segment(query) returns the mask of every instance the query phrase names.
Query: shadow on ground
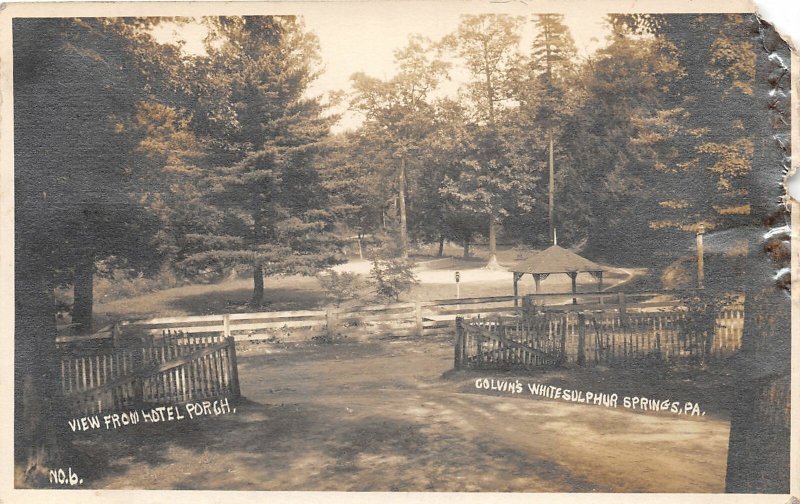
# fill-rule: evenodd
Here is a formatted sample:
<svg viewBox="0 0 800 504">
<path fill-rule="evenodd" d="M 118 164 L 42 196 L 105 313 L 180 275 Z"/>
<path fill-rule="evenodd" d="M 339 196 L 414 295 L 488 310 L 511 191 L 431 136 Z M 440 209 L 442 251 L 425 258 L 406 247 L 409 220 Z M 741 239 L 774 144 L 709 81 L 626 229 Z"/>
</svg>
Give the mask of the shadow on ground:
<svg viewBox="0 0 800 504">
<path fill-rule="evenodd" d="M 102 440 L 78 442 L 79 446 L 94 459 L 108 461 L 81 475 L 86 481 L 123 483 L 128 488 L 310 490 L 388 491 L 481 490 L 488 486 L 502 490 L 549 490 L 556 482 L 573 491 L 605 490 L 571 474 L 557 464 L 491 441 L 469 439 L 457 434 L 431 430 L 418 423 L 375 415 L 349 418 L 332 411 L 306 404 L 264 405 L 244 400 L 238 405 L 236 414 L 163 425 L 139 425 L 126 432 L 122 430 L 103 433 Z M 503 475 L 500 482 L 495 478 L 498 473 Z M 492 469 L 488 471 L 475 470 L 482 467 Z"/>
</svg>

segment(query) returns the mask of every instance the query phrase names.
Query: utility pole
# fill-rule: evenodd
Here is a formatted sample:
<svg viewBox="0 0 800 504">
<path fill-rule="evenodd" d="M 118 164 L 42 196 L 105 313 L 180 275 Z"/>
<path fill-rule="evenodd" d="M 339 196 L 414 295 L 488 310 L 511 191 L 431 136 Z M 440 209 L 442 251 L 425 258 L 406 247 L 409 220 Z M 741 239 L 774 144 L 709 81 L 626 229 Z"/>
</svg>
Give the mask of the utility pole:
<svg viewBox="0 0 800 504">
<path fill-rule="evenodd" d="M 555 242 L 555 236 L 554 231 L 555 227 L 554 218 L 554 161 L 553 144 L 552 129 L 549 132 L 549 203 L 548 207 L 549 229 L 549 235 L 550 241 Z"/>
<path fill-rule="evenodd" d="M 704 226 L 701 223 L 698 228 L 696 237 L 697 257 L 697 286 L 700 290 L 704 288 L 704 251 L 703 236 L 705 232 Z"/>
</svg>

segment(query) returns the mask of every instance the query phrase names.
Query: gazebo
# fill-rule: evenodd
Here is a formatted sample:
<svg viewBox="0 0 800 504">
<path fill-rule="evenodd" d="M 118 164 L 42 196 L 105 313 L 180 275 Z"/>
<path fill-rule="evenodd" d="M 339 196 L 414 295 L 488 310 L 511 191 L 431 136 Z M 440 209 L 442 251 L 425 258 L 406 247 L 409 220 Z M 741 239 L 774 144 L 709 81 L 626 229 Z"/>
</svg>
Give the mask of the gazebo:
<svg viewBox="0 0 800 504">
<path fill-rule="evenodd" d="M 534 280 L 536 292 L 539 291 L 540 282 L 545 279 L 551 274 L 562 273 L 566 274 L 571 278 L 572 284 L 573 304 L 578 304 L 575 296 L 577 292 L 576 280 L 578 273 L 588 273 L 598 280 L 598 292 L 602 290 L 604 268 L 591 261 L 557 245 L 553 245 L 529 259 L 520 263 L 512 269 L 513 273 L 513 291 L 516 299 L 518 295 L 518 281 L 526 274 L 531 274 Z M 515 299 L 515 306 L 519 302 Z"/>
</svg>

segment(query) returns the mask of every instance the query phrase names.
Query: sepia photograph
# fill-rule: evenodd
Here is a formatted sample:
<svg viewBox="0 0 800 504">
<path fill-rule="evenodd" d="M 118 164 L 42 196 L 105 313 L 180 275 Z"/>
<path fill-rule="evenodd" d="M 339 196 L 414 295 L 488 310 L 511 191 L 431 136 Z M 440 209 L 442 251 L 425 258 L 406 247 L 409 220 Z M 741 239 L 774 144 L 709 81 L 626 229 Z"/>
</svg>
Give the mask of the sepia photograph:
<svg viewBox="0 0 800 504">
<path fill-rule="evenodd" d="M 169 6 L 39 6 L 36 12 L 7 8 L 3 16 L 3 150 L 13 212 L 3 236 L 13 270 L 13 333 L 7 335 L 8 412 L 14 489 L 374 492 L 471 492 L 633 494 L 780 494 L 784 503 L 790 494 L 791 338 L 790 202 L 783 185 L 791 162 L 791 48 L 774 27 L 751 9 L 686 13 L 686 9 L 632 10 L 620 3 L 575 2 L 556 9 L 524 3 L 346 2 Z"/>
</svg>

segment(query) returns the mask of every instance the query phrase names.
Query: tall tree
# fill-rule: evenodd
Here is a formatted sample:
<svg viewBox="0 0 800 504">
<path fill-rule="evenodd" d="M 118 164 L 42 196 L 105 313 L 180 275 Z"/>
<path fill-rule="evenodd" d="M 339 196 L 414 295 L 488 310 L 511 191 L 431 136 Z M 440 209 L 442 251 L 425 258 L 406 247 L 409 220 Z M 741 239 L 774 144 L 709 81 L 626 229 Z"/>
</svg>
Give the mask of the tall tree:
<svg viewBox="0 0 800 504">
<path fill-rule="evenodd" d="M 429 99 L 446 73 L 447 65 L 433 55 L 433 48 L 429 39 L 413 34 L 405 47 L 395 52 L 395 62 L 399 72 L 392 78 L 385 81 L 359 73 L 352 77 L 356 94 L 353 104 L 366 115 L 367 120 L 363 128 L 377 137 L 382 137 L 382 143 L 389 149 L 397 164 L 396 184 L 398 197 L 400 224 L 399 230 L 401 255 L 406 258 L 408 254 L 407 192 L 409 160 L 418 157 L 424 139 L 431 133 L 433 109 Z"/>
<path fill-rule="evenodd" d="M 333 234 L 333 217 L 327 209 L 316 166 L 319 151 L 335 117 L 324 115 L 325 110 L 320 97 L 309 98 L 304 93 L 317 74 L 318 44 L 315 36 L 305 31 L 301 21 L 294 17 L 265 17 L 224 17 L 210 19 L 212 33 L 207 45 L 208 56 L 197 60 L 196 67 L 207 75 L 198 81 L 195 92 L 198 97 L 196 132 L 207 140 L 210 151 L 202 189 L 206 200 L 219 214 L 212 233 L 192 235 L 182 267 L 196 270 L 244 264 L 252 268 L 254 284 L 251 306 L 259 307 L 263 301 L 265 274 L 313 274 L 319 269 L 341 260 L 340 243 Z"/>
<path fill-rule="evenodd" d="M 485 230 L 488 223 L 489 232 L 490 258 L 486 268 L 498 267 L 496 259 L 496 245 L 494 233 L 497 223 L 511 214 L 532 210 L 535 200 L 535 187 L 539 179 L 538 168 L 524 149 L 520 149 L 519 131 L 512 122 L 497 122 L 495 128 L 489 129 L 474 124 L 468 126 L 463 144 L 459 149 L 463 156 L 456 162 L 456 169 L 447 171 L 439 191 L 446 205 L 447 214 L 464 232 L 463 238 L 467 241 L 476 227 L 463 222 L 469 217 Z M 492 219 L 498 222 L 492 225 Z"/>
<path fill-rule="evenodd" d="M 573 72 L 574 61 L 576 57 L 576 51 L 572 37 L 568 28 L 564 23 L 563 15 L 555 14 L 539 14 L 534 17 L 534 25 L 537 31 L 532 44 L 531 53 L 529 88 L 522 93 L 522 104 L 529 107 L 536 122 L 545 126 L 548 155 L 549 180 L 548 187 L 548 208 L 549 240 L 555 240 L 555 164 L 554 137 L 559 126 L 570 109 L 573 83 L 567 80 Z"/>
<path fill-rule="evenodd" d="M 32 478 L 41 477 L 44 469 L 59 458 L 65 423 L 61 421 L 59 376 L 55 364 L 55 309 L 52 290 L 59 271 L 74 274 L 76 320 L 84 331 L 91 331 L 93 259 L 114 253 L 145 262 L 152 258 L 148 253 L 155 222 L 132 195 L 138 182 L 129 160 L 138 139 L 124 127 L 141 102 L 160 92 L 161 62 L 174 56 L 174 49 L 158 45 L 147 32 L 154 20 L 128 18 L 124 19 L 17 19 L 13 25 L 15 55 L 14 63 L 15 119 L 15 249 L 16 285 L 15 382 L 15 442 L 17 461 L 25 464 L 26 474 Z"/>
<path fill-rule="evenodd" d="M 506 161 L 498 129 L 498 114 L 503 103 L 509 100 L 513 73 L 519 62 L 518 46 L 520 39 L 519 31 L 525 18 L 494 14 L 463 15 L 456 32 L 442 39 L 442 46 L 451 50 L 463 61 L 472 78 L 468 88 L 479 129 L 475 136 L 473 164 L 470 170 L 465 173 L 461 184 L 450 185 L 450 193 L 456 197 L 480 203 L 481 211 L 485 216 L 488 229 L 489 257 L 487 268 L 498 268 L 496 252 L 496 232 L 505 204 L 503 191 L 513 188 L 520 180 Z"/>
<path fill-rule="evenodd" d="M 366 237 L 370 234 L 372 238 L 384 227 L 384 215 L 392 198 L 391 184 L 387 183 L 387 179 L 391 180 L 395 170 L 387 170 L 386 166 L 391 166 L 393 159 L 388 156 L 379 139 L 375 139 L 363 128 L 355 132 L 348 132 L 333 136 L 326 147 L 326 154 L 322 160 L 322 186 L 330 196 L 330 211 L 342 229 L 342 233 L 347 240 L 355 232 L 360 258 L 365 259 Z"/>
<path fill-rule="evenodd" d="M 678 79 L 677 64 L 672 59 L 659 57 L 658 40 L 630 37 L 623 33 L 613 34 L 607 46 L 597 52 L 594 58 L 584 66 L 585 93 L 574 112 L 565 118 L 563 130 L 570 133 L 562 135 L 560 141 L 563 151 L 560 174 L 569 177 L 571 191 L 563 197 L 586 200 L 576 202 L 589 208 L 582 216 L 571 214 L 592 229 L 588 236 L 587 251 L 619 261 L 623 259 L 636 263 L 652 263 L 652 258 L 659 254 L 659 247 L 651 240 L 650 219 L 654 212 L 643 210 L 655 205 L 654 189 L 647 183 L 653 171 L 652 162 L 642 154 L 642 147 L 636 143 L 641 131 L 637 118 L 649 115 L 663 106 L 664 92 Z"/>
<path fill-rule="evenodd" d="M 736 400 L 731 416 L 726 483 L 727 492 L 748 493 L 784 493 L 789 490 L 790 376 L 790 344 L 788 279 L 781 269 L 786 267 L 789 254 L 786 217 L 777 204 L 780 200 L 778 180 L 787 158 L 785 145 L 771 140 L 785 134 L 788 127 L 788 69 L 782 62 L 788 61 L 789 48 L 771 27 L 753 15 L 702 16 L 670 15 L 617 16 L 612 20 L 637 32 L 652 34 L 671 45 L 684 78 L 672 88 L 672 102 L 653 113 L 648 133 L 640 139 L 663 173 L 671 175 L 670 187 L 680 187 L 682 198 L 665 206 L 672 212 L 660 222 L 666 228 L 690 230 L 693 223 L 701 222 L 718 232 L 724 230 L 744 243 L 745 263 L 742 275 L 706 280 L 706 289 L 735 290 L 745 292 L 745 323 L 741 353 L 734 362 Z M 770 115 L 752 112 L 771 110 Z M 661 141 L 667 135 L 671 142 Z"/>
</svg>

